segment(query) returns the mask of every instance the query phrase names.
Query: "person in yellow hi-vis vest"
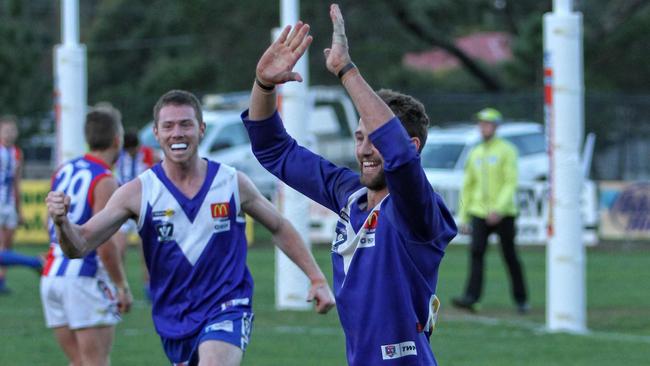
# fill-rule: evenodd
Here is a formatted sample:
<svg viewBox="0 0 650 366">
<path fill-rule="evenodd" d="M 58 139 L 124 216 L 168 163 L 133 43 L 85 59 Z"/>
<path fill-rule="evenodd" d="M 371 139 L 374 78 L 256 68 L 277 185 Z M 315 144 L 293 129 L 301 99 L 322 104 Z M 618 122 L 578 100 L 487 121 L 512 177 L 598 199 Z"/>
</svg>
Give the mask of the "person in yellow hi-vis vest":
<svg viewBox="0 0 650 366">
<path fill-rule="evenodd" d="M 495 136 L 495 132 L 502 120 L 502 115 L 498 110 L 491 108 L 484 108 L 475 115 L 483 141 L 471 150 L 465 165 L 465 176 L 460 196 L 459 209 L 460 226 L 461 232 L 472 235 L 469 251 L 470 259 L 470 270 L 463 296 L 452 299 L 452 304 L 456 307 L 474 312 L 482 294 L 484 267 L 484 258 L 490 234 L 495 233 L 499 236 L 502 253 L 510 275 L 512 294 L 519 313 L 526 313 L 529 309 L 527 293 L 522 267 L 515 248 L 515 217 L 517 213 L 515 198 L 518 177 L 517 166 L 518 153 L 515 146 L 505 140 Z"/>
</svg>

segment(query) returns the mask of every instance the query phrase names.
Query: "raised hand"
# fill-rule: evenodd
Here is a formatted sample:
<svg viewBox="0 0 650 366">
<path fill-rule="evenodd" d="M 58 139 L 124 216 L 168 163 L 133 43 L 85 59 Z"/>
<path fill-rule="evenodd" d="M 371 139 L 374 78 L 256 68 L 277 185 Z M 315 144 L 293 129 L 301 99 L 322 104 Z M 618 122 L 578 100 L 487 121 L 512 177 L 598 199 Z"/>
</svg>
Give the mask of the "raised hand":
<svg viewBox="0 0 650 366">
<path fill-rule="evenodd" d="M 65 195 L 65 193 L 56 191 L 50 191 L 45 200 L 48 211 L 48 213 L 56 225 L 61 225 L 66 219 L 71 200 L 69 196 Z"/>
<path fill-rule="evenodd" d="M 348 46 L 343 17 L 341 12 L 337 4 L 332 4 L 330 7 L 330 17 L 332 21 L 333 28 L 332 43 L 331 48 L 326 48 L 324 52 L 326 59 L 326 65 L 328 70 L 337 76 L 340 70 L 351 62 Z"/>
<path fill-rule="evenodd" d="M 286 26 L 283 30 L 280 36 L 264 53 L 258 62 L 256 70 L 256 76 L 259 81 L 265 85 L 271 86 L 284 83 L 290 81 L 303 81 L 302 76 L 298 73 L 292 71 L 295 65 L 311 43 L 313 38 L 308 34 L 310 26 L 299 21 L 292 30 L 291 26 Z"/>
</svg>

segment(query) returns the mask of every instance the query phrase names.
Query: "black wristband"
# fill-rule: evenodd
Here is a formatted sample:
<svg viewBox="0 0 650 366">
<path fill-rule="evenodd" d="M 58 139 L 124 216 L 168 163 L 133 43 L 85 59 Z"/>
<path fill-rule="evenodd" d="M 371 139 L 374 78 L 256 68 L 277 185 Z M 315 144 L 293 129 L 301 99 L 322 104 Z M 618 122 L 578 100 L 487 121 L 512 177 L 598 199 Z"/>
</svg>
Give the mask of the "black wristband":
<svg viewBox="0 0 650 366">
<path fill-rule="evenodd" d="M 273 85 L 269 86 L 264 84 L 256 77 L 255 78 L 255 83 L 262 89 L 269 92 L 274 90 L 275 89 L 275 85 Z"/>
<path fill-rule="evenodd" d="M 350 62 L 342 68 L 338 73 L 338 78 L 340 79 L 349 71 L 357 67 L 356 66 L 353 62 L 352 62 Z"/>
</svg>

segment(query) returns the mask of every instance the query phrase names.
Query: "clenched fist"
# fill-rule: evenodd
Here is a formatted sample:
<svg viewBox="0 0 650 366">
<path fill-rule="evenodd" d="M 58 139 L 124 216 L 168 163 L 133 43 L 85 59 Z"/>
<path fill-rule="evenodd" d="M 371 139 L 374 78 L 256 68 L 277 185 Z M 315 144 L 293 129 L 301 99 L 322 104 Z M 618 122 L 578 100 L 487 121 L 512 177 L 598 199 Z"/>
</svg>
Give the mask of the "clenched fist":
<svg viewBox="0 0 650 366">
<path fill-rule="evenodd" d="M 55 224 L 60 225 L 65 221 L 71 201 L 70 197 L 59 191 L 50 191 L 45 200 L 47 207 L 49 216 L 50 216 Z"/>
</svg>

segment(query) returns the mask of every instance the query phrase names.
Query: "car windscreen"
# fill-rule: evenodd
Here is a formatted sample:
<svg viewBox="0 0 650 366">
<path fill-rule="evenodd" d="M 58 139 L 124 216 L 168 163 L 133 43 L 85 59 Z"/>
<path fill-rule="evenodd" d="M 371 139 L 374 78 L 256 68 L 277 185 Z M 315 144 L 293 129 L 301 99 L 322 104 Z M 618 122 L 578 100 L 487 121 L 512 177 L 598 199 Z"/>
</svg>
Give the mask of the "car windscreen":
<svg viewBox="0 0 650 366">
<path fill-rule="evenodd" d="M 426 145 L 421 153 L 421 161 L 424 168 L 439 169 L 454 169 L 465 145 L 461 144 L 441 143 L 431 142 Z"/>
<path fill-rule="evenodd" d="M 546 151 L 546 142 L 545 137 L 543 133 L 534 133 L 530 134 L 508 136 L 504 137 L 517 147 L 520 156 L 525 156 L 533 154 L 542 153 Z"/>
</svg>

